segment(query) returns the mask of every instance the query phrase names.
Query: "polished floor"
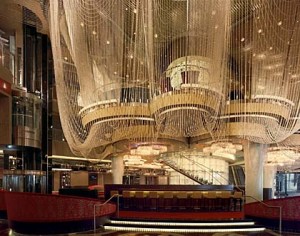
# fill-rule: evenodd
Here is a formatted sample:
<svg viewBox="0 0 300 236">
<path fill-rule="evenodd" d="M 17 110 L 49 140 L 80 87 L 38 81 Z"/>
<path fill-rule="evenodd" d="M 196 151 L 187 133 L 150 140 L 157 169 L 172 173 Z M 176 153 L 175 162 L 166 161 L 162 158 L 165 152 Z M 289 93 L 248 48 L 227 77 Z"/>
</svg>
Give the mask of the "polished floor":
<svg viewBox="0 0 300 236">
<path fill-rule="evenodd" d="M 249 235 L 254 236 L 279 236 L 280 234 L 276 233 L 277 232 L 268 231 L 261 233 L 251 233 L 247 234 L 241 233 L 195 233 L 186 234 L 170 233 L 154 233 L 132 232 L 125 232 L 119 231 L 109 232 L 111 231 L 105 232 L 100 232 L 98 231 L 95 233 L 92 231 L 88 232 L 84 232 L 68 234 L 64 234 L 56 235 L 57 236 L 77 236 L 84 236 L 82 235 L 90 236 L 94 235 L 95 236 L 145 236 L 187 236 L 185 235 L 192 236 L 245 236 Z M 26 236 L 25 234 L 21 234 L 11 231 L 7 226 L 1 224 L 0 227 L 0 235 L 3 236 Z M 300 236 L 300 234 L 287 232 L 288 233 L 285 233 L 281 234 L 283 236 Z M 36 235 L 30 235 L 33 236 L 38 236 Z M 47 236 L 52 236 L 50 235 L 44 235 Z"/>
<path fill-rule="evenodd" d="M 86 232 L 75 233 L 65 234 L 58 234 L 55 236 L 77 236 L 75 235 L 81 236 L 85 235 L 90 236 L 94 235 L 101 236 L 186 236 L 184 235 L 193 236 L 198 236 L 196 235 L 203 236 L 244 236 L 248 235 L 255 236 L 279 236 L 280 234 L 277 233 L 269 230 L 265 231 L 267 232 L 259 233 L 247 233 L 249 234 L 241 233 L 191 233 L 187 234 L 169 233 L 152 233 L 134 232 L 112 231 L 108 231 L 104 232 L 98 228 L 97 232 L 92 231 Z M 3 220 L 0 220 L 0 236 L 27 236 L 24 234 L 20 234 L 12 231 L 8 226 L 7 221 Z M 300 236 L 300 233 L 285 232 L 281 234 L 283 236 Z M 38 236 L 36 235 L 30 235 L 33 236 Z M 51 236 L 49 235 L 44 235 L 47 236 Z"/>
<path fill-rule="evenodd" d="M 245 236 L 249 235 L 254 236 L 278 236 L 280 235 L 272 232 L 256 233 L 243 234 L 241 233 L 205 233 L 201 234 L 197 233 L 197 234 L 193 233 L 189 234 L 166 233 L 146 233 L 138 232 L 140 233 L 134 232 L 126 232 L 118 231 L 116 232 L 104 232 L 100 233 L 100 232 L 95 233 L 91 232 L 87 232 L 75 234 L 61 235 L 55 235 L 58 236 L 71 236 L 76 235 L 80 236 L 85 235 L 90 236 L 94 235 L 105 236 L 188 236 L 239 236 Z M 0 235 L 7 236 L 25 236 L 24 234 L 20 234 L 12 232 L 11 233 L 8 229 L 6 232 L 0 232 Z M 299 236 L 300 234 L 288 233 L 284 233 L 286 234 L 280 234 L 283 236 Z M 38 236 L 36 235 L 30 235 L 33 236 Z M 44 235 L 47 236 L 51 236 L 49 235 Z"/>
</svg>

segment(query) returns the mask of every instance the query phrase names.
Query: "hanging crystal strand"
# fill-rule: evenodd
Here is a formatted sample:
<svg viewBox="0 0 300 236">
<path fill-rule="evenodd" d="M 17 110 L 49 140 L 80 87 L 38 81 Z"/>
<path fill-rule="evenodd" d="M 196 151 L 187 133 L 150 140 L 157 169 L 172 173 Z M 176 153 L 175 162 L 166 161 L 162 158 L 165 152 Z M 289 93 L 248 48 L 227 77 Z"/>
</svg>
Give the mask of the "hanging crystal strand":
<svg viewBox="0 0 300 236">
<path fill-rule="evenodd" d="M 198 1 L 191 0 L 184 2 L 169 2 L 169 9 L 166 7 L 171 13 L 169 27 L 171 30 L 165 32 L 171 34 L 165 36 L 168 40 L 165 51 L 168 53 L 167 59 L 164 64 L 165 68 L 162 72 L 161 87 L 165 87 L 165 82 L 169 80 L 169 91 L 165 88 L 160 96 L 156 96 L 151 106 L 160 130 L 161 134 L 179 137 L 195 137 L 211 131 L 214 127 L 216 123 L 221 101 L 224 97 L 223 84 L 225 66 L 221 67 L 220 64 L 224 64 L 226 54 L 224 47 L 228 40 L 224 44 L 224 39 L 220 35 L 227 35 L 228 28 L 228 12 L 224 9 L 229 9 L 229 2 L 209 1 Z M 203 10 L 203 14 L 199 14 L 199 9 Z M 220 28 L 217 33 L 214 28 Z M 207 120 L 213 122 L 208 125 Z M 214 61 L 214 69 L 211 68 Z M 217 12 L 220 14 L 216 17 Z"/>
</svg>

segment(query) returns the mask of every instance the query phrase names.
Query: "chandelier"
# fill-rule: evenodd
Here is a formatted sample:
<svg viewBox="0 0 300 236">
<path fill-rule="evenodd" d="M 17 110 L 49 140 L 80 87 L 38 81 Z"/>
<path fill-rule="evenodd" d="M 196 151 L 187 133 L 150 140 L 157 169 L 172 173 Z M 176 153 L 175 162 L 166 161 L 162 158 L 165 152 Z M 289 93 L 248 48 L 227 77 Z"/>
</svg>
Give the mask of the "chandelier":
<svg viewBox="0 0 300 236">
<path fill-rule="evenodd" d="M 296 150 L 284 148 L 270 148 L 267 154 L 266 160 L 265 161 L 265 165 L 270 165 L 279 167 L 284 167 L 286 168 L 293 165 L 296 161 L 300 160 L 300 153 Z M 299 165 L 296 166 L 299 167 Z"/>
<path fill-rule="evenodd" d="M 178 137 L 195 137 L 212 131 L 215 127 L 221 106 L 224 102 L 225 98 L 225 75 L 227 63 L 227 54 L 229 38 L 230 1 L 214 1 L 206 0 L 202 1 L 192 0 L 187 1 L 157 1 L 156 19 L 166 18 L 154 26 L 154 31 L 159 33 L 156 40 L 161 43 L 162 47 L 157 47 L 154 54 L 159 56 L 156 62 L 156 68 L 161 68 L 157 72 L 156 80 L 158 84 L 155 89 L 150 107 L 156 121 L 158 133 Z"/>
<path fill-rule="evenodd" d="M 208 134 L 216 141 L 232 137 L 244 138 L 259 143 L 275 143 L 284 140 L 300 128 L 300 94 L 299 90 L 300 82 L 300 28 L 299 0 L 272 0 L 268 1 L 254 0 L 245 1 L 241 0 L 148 0 L 50 0 L 49 7 L 50 34 L 54 58 L 58 102 L 63 130 L 70 147 L 75 154 L 92 157 L 100 157 L 107 147 L 126 142 L 147 143 L 159 143 L 157 139 L 170 140 L 181 140 L 189 144 L 192 139 Z"/>
<path fill-rule="evenodd" d="M 299 57 L 300 49 L 299 45 L 300 35 L 300 19 L 299 12 L 300 2 L 296 0 L 274 0 L 268 1 L 253 0 L 249 1 L 236 1 L 236 7 L 232 9 L 231 44 L 230 54 L 231 60 L 229 73 L 230 81 L 228 85 L 228 95 L 226 105 L 220 119 L 224 121 L 219 123 L 224 125 L 224 135 L 244 138 L 254 142 L 263 143 L 276 143 L 284 140 L 300 128 L 299 118 L 300 80 L 300 62 Z"/>
<path fill-rule="evenodd" d="M 219 141 L 221 142 L 217 142 L 203 148 L 203 153 L 213 156 L 220 157 L 222 157 L 231 161 L 236 160 L 236 156 L 237 152 L 242 151 L 243 148 L 241 144 L 235 144 L 228 142 L 222 141 L 224 142 Z"/>
<path fill-rule="evenodd" d="M 149 107 L 151 87 L 153 76 L 153 66 L 150 62 L 149 55 L 153 55 L 152 46 L 147 39 L 154 36 L 144 30 L 152 27 L 152 21 L 146 17 L 151 8 L 146 1 L 113 1 L 80 0 L 64 1 L 56 0 L 50 2 L 50 14 L 51 36 L 55 61 L 55 68 L 59 106 L 61 112 L 62 124 L 66 138 L 73 152 L 83 155 L 96 156 L 102 151 L 97 149 L 122 140 L 147 141 L 154 137 L 154 119 L 151 115 Z"/>
</svg>

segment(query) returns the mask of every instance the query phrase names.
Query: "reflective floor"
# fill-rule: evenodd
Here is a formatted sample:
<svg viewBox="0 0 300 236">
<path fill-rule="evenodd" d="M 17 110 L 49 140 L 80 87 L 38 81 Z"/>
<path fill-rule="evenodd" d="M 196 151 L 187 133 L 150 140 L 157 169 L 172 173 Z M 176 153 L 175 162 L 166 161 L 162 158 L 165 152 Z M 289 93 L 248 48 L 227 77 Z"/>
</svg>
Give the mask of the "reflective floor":
<svg viewBox="0 0 300 236">
<path fill-rule="evenodd" d="M 279 234 L 275 232 L 268 230 L 266 232 L 260 233 L 250 233 L 246 234 L 242 233 L 192 233 L 188 234 L 168 233 L 150 233 L 136 232 L 110 231 L 104 232 L 99 229 L 97 232 L 92 232 L 94 231 L 76 233 L 64 234 L 55 235 L 58 236 L 71 236 L 75 235 L 81 236 L 85 235 L 90 236 L 94 235 L 105 236 L 186 236 L 184 235 L 193 236 L 198 236 L 196 235 L 203 236 L 244 236 L 248 235 L 255 236 L 279 236 Z M 6 221 L 0 220 L 0 236 L 26 236 L 25 234 L 21 234 L 14 232 L 8 228 L 8 225 Z M 294 233 L 289 232 L 281 234 L 283 236 L 300 236 L 300 233 Z M 30 235 L 33 236 L 38 236 L 36 235 Z M 51 236 L 49 235 L 44 235 L 47 236 Z"/>
<path fill-rule="evenodd" d="M 263 232 L 265 233 L 251 233 L 247 234 L 237 233 L 193 233 L 187 234 L 167 233 L 145 233 L 139 232 L 141 233 L 133 232 L 126 232 L 119 231 L 115 232 L 99 232 L 95 233 L 91 232 L 76 233 L 60 235 L 55 235 L 58 236 L 71 236 L 76 235 L 80 236 L 85 235 L 89 236 L 96 235 L 102 236 L 100 235 L 107 236 L 187 236 L 185 235 L 192 236 L 241 236 L 245 236 L 249 235 L 254 236 L 279 236 L 279 234 L 273 233 Z M 1 231 L 0 234 L 2 236 L 25 236 L 24 234 L 20 234 L 7 230 L 5 231 Z M 283 236 L 299 236 L 300 234 L 287 233 L 285 234 L 280 234 Z M 36 235 L 30 235 L 33 236 L 38 236 Z M 49 235 L 44 235 L 47 236 L 51 236 Z"/>
</svg>

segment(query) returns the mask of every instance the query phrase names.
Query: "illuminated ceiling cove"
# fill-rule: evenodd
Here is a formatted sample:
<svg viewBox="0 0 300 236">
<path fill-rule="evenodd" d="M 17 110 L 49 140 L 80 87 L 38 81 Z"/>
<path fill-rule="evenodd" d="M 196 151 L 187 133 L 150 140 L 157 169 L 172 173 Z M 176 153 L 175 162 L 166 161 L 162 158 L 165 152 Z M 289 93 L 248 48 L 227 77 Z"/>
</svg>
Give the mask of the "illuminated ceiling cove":
<svg viewBox="0 0 300 236">
<path fill-rule="evenodd" d="M 50 0 L 49 7 L 50 36 L 53 50 L 59 107 L 64 133 L 71 148 L 75 154 L 90 157 L 101 157 L 106 147 L 127 143 L 129 148 L 132 143 L 142 146 L 152 145 L 176 148 L 175 143 L 190 144 L 204 135 L 209 135 L 215 142 L 226 138 L 244 138 L 254 142 L 270 144 L 279 142 L 284 140 L 300 128 L 299 118 L 300 80 L 300 16 L 299 12 L 300 2 L 296 0 L 270 0 L 266 1 L 254 0 L 245 1 L 239 0 L 148 0 Z"/>
</svg>

